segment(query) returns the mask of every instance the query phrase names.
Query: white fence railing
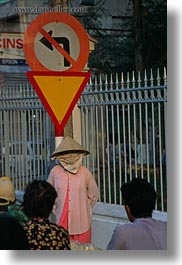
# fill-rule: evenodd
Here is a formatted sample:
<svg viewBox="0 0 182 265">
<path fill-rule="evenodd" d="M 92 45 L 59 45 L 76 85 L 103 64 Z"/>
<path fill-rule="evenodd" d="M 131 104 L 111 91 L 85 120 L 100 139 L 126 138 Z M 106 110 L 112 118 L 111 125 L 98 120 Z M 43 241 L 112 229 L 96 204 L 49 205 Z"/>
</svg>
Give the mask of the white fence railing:
<svg viewBox="0 0 182 265">
<path fill-rule="evenodd" d="M 45 111 L 38 97 L 30 85 L 26 82 L 23 82 L 15 84 L 2 84 L 0 90 L 0 175 L 3 176 L 5 175 L 11 177 L 17 190 L 23 190 L 30 181 L 36 178 L 42 179 L 47 178 L 50 162 L 50 152 L 51 130 L 51 124 L 49 116 Z"/>
<path fill-rule="evenodd" d="M 85 163 L 91 170 L 94 174 L 97 180 L 101 195 L 100 201 L 105 203 L 122 204 L 122 197 L 120 191 L 121 185 L 134 177 L 140 177 L 145 178 L 152 183 L 158 195 L 156 210 L 167 211 L 167 188 L 166 165 L 166 115 L 167 93 L 167 83 L 166 68 L 155 71 L 145 72 L 142 78 L 140 73 L 116 74 L 93 76 L 81 97 L 78 105 L 81 110 L 82 132 L 82 137 L 83 145 L 89 149 L 91 154 L 85 159 Z"/>
</svg>

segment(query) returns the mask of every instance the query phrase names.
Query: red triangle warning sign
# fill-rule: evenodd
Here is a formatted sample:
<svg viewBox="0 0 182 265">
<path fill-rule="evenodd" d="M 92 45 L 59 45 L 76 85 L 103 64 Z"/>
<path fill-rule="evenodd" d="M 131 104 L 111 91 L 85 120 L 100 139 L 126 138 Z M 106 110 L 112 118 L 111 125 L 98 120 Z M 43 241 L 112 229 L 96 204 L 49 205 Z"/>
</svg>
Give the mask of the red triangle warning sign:
<svg viewBox="0 0 182 265">
<path fill-rule="evenodd" d="M 31 71 L 26 73 L 29 80 L 34 88 L 46 110 L 49 114 L 58 131 L 62 132 L 66 124 L 78 100 L 90 77 L 90 73 L 86 72 L 52 72 L 54 71 L 47 72 Z"/>
</svg>

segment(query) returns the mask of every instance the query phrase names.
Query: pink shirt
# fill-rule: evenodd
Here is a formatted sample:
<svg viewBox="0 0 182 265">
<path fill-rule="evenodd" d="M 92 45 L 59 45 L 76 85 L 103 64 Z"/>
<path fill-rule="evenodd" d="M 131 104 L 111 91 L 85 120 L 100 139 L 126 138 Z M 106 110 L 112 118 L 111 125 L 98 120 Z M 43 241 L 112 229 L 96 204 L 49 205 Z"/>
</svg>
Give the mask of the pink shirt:
<svg viewBox="0 0 182 265">
<path fill-rule="evenodd" d="M 67 189 L 69 193 L 69 200 L 68 223 L 68 229 L 70 235 L 76 234 L 80 234 L 86 232 L 90 228 L 92 220 L 92 208 L 99 197 L 99 191 L 95 180 L 93 176 L 89 170 L 85 167 L 81 166 L 76 174 L 73 174 L 67 171 L 60 165 L 56 165 L 51 171 L 48 178 L 48 182 L 54 186 L 57 192 L 58 196 L 56 200 L 55 211 L 56 218 L 56 222 L 58 225 L 62 213 L 66 197 Z"/>
</svg>

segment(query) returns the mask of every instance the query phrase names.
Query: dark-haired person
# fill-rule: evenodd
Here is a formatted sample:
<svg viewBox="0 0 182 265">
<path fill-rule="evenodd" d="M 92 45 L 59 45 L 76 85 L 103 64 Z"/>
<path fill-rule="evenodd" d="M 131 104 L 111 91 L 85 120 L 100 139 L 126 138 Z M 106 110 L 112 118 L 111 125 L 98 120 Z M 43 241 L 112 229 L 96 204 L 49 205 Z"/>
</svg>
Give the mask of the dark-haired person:
<svg viewBox="0 0 182 265">
<path fill-rule="evenodd" d="M 145 180 L 140 178 L 134 178 L 130 183 L 126 183 L 122 185 L 121 190 L 127 215 L 131 223 L 121 224 L 117 226 L 107 247 L 107 250 L 167 250 L 167 222 L 156 220 L 152 218 L 152 213 L 155 208 L 156 198 L 156 193 L 152 185 Z"/>
<path fill-rule="evenodd" d="M 26 234 L 22 226 L 17 219 L 16 219 L 7 213 L 2 213 L 4 214 L 0 214 L 0 250 L 30 250 Z"/>
<path fill-rule="evenodd" d="M 57 193 L 53 186 L 46 181 L 40 180 L 35 180 L 28 185 L 25 192 L 23 201 L 22 205 L 25 213 L 29 218 L 29 223 L 25 224 L 24 229 L 26 232 L 30 247 L 31 250 L 70 250 L 70 243 L 69 234 L 67 230 L 49 221 L 49 217 L 56 199 Z"/>
</svg>

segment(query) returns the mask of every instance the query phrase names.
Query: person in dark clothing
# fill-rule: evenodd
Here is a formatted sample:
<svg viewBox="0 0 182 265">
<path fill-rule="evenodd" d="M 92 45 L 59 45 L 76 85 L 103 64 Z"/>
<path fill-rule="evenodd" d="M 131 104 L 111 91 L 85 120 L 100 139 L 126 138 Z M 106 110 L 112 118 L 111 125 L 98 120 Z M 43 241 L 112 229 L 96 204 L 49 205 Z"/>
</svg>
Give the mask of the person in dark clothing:
<svg viewBox="0 0 182 265">
<path fill-rule="evenodd" d="M 23 228 L 17 219 L 16 219 L 6 212 L 2 213 L 0 213 L 0 239 L 1 237 L 0 244 L 0 250 L 30 250 L 26 234 Z"/>
<path fill-rule="evenodd" d="M 1 177 L 0 178 L 0 214 L 3 213 L 7 213 L 11 216 L 16 218 L 22 226 L 24 224 L 28 221 L 28 217 L 23 213 L 22 209 L 21 205 L 16 204 L 15 187 L 12 181 L 9 177 L 5 176 Z"/>
</svg>

